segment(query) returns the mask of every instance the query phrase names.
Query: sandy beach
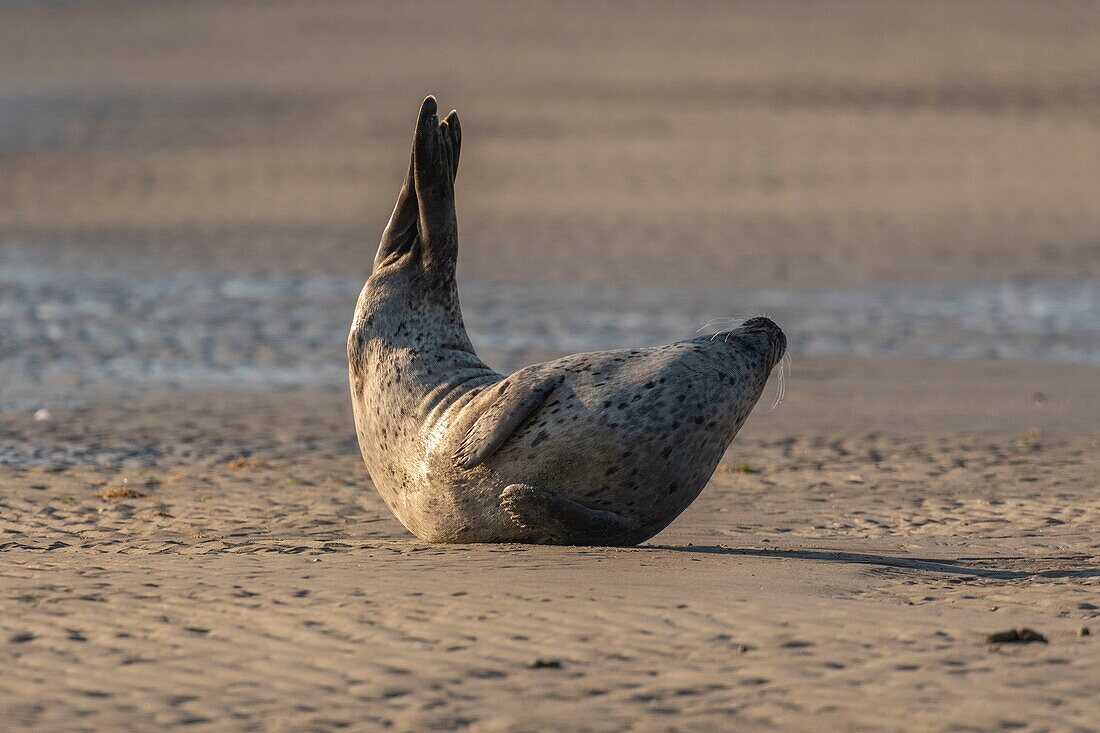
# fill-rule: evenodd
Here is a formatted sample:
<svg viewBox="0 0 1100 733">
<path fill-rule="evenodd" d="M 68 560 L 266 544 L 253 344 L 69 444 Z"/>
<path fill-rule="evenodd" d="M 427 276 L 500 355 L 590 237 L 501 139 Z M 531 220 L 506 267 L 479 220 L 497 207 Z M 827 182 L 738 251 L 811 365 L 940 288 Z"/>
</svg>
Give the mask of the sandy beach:
<svg viewBox="0 0 1100 733">
<path fill-rule="evenodd" d="M 187 724 L 212 730 L 455 729 L 482 730 L 699 730 L 732 728 L 900 730 L 1089 730 L 1096 724 L 1096 637 L 1100 604 L 1098 435 L 1080 430 L 1096 416 L 1100 400 L 1092 370 L 1054 369 L 1061 393 L 1042 407 L 1018 394 L 1036 373 L 986 364 L 961 367 L 950 382 L 957 392 L 930 396 L 916 415 L 897 412 L 899 381 L 924 389 L 920 367 L 842 362 L 807 363 L 785 406 L 752 417 L 702 496 L 678 521 L 648 544 L 630 549 L 422 545 L 406 533 L 372 490 L 348 430 L 348 409 L 343 392 L 209 395 L 95 407 L 41 421 L 5 416 L 4 444 L 48 449 L 41 455 L 7 456 L 0 513 L 5 517 L 0 625 L 6 674 L 0 684 L 7 720 L 41 729 L 146 729 Z M 1050 644 L 987 646 L 987 635 L 1026 626 L 1042 633 Z M 971 423 L 975 402 L 998 405 L 998 416 Z"/>
<path fill-rule="evenodd" d="M 7 730 L 394 731 L 695 731 L 699 730 L 1092 731 L 1100 728 L 1100 156 L 1100 14 L 1089 4 L 901 4 L 584 5 L 221 3 L 94 3 L 0 4 L 0 670 L 0 728 Z M 429 91 L 463 114 L 460 287 L 472 339 L 490 365 L 505 371 L 570 352 L 686 339 L 710 319 L 768 311 L 787 331 L 794 363 L 784 402 L 772 411 L 773 383 L 699 499 L 663 533 L 635 549 L 423 545 L 402 528 L 375 493 L 358 452 L 347 391 L 344 335 L 406 164 L 415 105 Z M 989 635 L 1027 627 L 1047 643 L 987 643 Z"/>
</svg>

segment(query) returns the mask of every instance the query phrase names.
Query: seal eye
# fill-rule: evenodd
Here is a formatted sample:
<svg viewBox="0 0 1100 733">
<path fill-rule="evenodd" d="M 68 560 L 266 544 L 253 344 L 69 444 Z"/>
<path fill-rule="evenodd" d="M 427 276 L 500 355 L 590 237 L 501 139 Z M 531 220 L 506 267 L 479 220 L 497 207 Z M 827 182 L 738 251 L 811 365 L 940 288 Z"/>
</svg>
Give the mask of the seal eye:
<svg viewBox="0 0 1100 733">
<path fill-rule="evenodd" d="M 756 341 L 752 339 L 746 339 L 741 342 L 742 346 L 753 354 L 757 356 L 761 356 L 761 352 Z"/>
</svg>

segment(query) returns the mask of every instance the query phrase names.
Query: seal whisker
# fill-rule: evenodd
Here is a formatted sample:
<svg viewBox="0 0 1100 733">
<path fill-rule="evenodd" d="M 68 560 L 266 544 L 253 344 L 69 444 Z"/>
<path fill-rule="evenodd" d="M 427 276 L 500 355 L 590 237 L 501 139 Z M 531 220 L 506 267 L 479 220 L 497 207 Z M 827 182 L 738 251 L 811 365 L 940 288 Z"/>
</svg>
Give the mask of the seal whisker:
<svg viewBox="0 0 1100 733">
<path fill-rule="evenodd" d="M 735 319 L 733 318 L 727 318 L 717 317 L 709 320 L 700 327 L 696 332 L 698 334 L 710 327 L 710 326 L 722 324 L 733 323 Z"/>
<path fill-rule="evenodd" d="M 726 325 L 731 326 L 745 321 L 749 316 L 746 312 L 735 312 L 732 317 L 719 317 L 711 318 L 700 327 L 696 332 L 697 334 L 706 330 L 712 326 L 721 325 Z M 717 333 L 723 333 L 722 330 Z"/>
<path fill-rule="evenodd" d="M 712 318 L 696 331 L 697 334 L 702 332 L 713 326 L 718 326 L 731 325 L 737 320 L 734 318 Z M 711 341 L 724 331 L 719 330 L 712 334 L 711 335 Z"/>
<path fill-rule="evenodd" d="M 769 412 L 774 411 L 782 401 L 784 386 L 784 369 L 782 361 L 780 361 L 777 373 L 777 379 L 776 396 L 772 405 L 769 409 Z"/>
<path fill-rule="evenodd" d="M 791 359 L 789 351 L 786 351 L 778 363 L 777 378 L 777 385 L 776 398 L 769 411 L 770 412 L 777 408 L 783 401 L 785 397 L 786 387 L 786 380 L 789 378 L 791 369 Z"/>
</svg>

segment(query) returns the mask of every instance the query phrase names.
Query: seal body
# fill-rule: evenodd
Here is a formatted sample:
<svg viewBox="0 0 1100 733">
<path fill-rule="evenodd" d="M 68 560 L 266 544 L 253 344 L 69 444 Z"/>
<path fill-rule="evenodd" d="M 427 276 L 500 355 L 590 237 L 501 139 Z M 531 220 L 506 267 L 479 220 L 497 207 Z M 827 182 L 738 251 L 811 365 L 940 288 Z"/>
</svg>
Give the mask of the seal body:
<svg viewBox="0 0 1100 733">
<path fill-rule="evenodd" d="M 357 436 L 367 468 L 382 499 L 404 525 L 421 539 L 433 542 L 533 542 L 567 544 L 627 545 L 644 541 L 664 528 L 698 496 L 757 400 L 787 344 L 782 331 L 768 318 L 751 319 L 733 330 L 656 347 L 579 354 L 524 368 L 506 377 L 489 369 L 476 355 L 463 325 L 455 280 L 457 233 L 453 188 L 462 138 L 455 112 L 439 123 L 431 96 L 421 108 L 408 175 L 357 306 L 348 344 L 350 377 Z"/>
</svg>

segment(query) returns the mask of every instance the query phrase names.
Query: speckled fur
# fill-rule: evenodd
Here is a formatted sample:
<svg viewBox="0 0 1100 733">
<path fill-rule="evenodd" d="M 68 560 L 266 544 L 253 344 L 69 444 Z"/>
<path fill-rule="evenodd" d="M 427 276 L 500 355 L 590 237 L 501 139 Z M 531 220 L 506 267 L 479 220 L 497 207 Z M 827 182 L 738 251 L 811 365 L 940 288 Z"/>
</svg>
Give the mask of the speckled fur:
<svg viewBox="0 0 1100 733">
<path fill-rule="evenodd" d="M 579 354 L 522 369 L 507 378 L 492 371 L 476 357 L 464 327 L 456 288 L 457 234 L 453 188 L 462 138 L 456 113 L 438 122 L 434 98 L 426 99 L 419 115 L 409 173 L 379 249 L 373 272 L 360 296 L 348 342 L 351 387 L 357 434 L 365 463 L 382 498 L 402 523 L 421 539 L 433 542 L 526 542 L 621 545 L 643 542 L 664 528 L 698 496 L 757 400 L 787 344 L 781 330 L 767 318 L 752 319 L 735 330 L 664 346 Z M 532 410 L 513 430 L 497 430 L 498 446 L 473 459 L 470 450 L 489 446 L 482 436 L 509 416 L 502 394 Z"/>
</svg>

